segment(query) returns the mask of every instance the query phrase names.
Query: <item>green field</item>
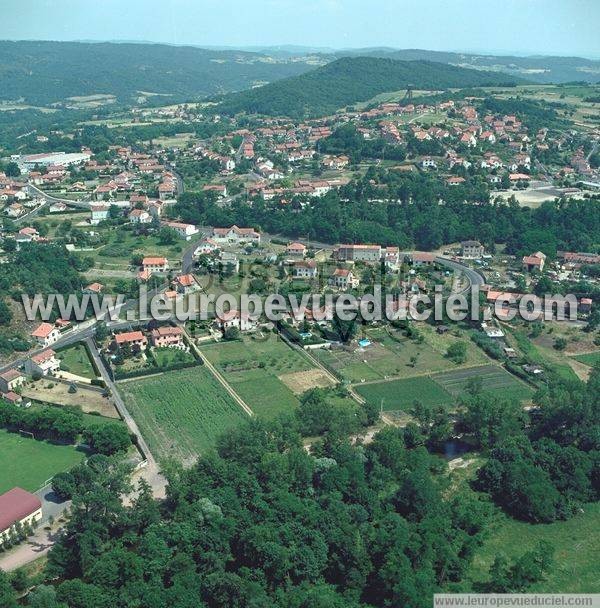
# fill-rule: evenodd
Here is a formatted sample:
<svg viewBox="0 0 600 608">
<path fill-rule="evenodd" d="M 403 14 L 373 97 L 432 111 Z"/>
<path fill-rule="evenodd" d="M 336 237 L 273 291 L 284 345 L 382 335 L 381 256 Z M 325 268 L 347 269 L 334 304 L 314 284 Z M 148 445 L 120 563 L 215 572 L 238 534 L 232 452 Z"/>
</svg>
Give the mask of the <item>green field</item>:
<svg viewBox="0 0 600 608">
<path fill-rule="evenodd" d="M 591 367 L 597 364 L 600 360 L 600 351 L 596 352 L 590 353 L 574 356 L 573 358 L 578 361 L 582 363 Z"/>
<path fill-rule="evenodd" d="M 483 581 L 488 579 L 489 568 L 497 554 L 502 553 L 511 558 L 517 558 L 536 547 L 537 543 L 543 540 L 552 544 L 555 548 L 554 561 L 546 580 L 531 586 L 527 592 L 562 593 L 600 593 L 600 560 L 598 550 L 600 546 L 600 503 L 584 505 L 584 513 L 576 516 L 571 519 L 550 524 L 530 524 L 513 520 L 502 514 L 498 515 L 497 521 L 490 535 L 476 554 L 468 576 L 473 581 Z"/>
<path fill-rule="evenodd" d="M 533 393 L 533 389 L 499 366 L 488 365 L 477 367 L 461 369 L 434 375 L 432 379 L 447 391 L 454 396 L 458 396 L 466 390 L 471 380 L 477 378 L 481 380 L 483 390 L 492 392 L 506 398 L 524 400 L 530 398 Z"/>
<path fill-rule="evenodd" d="M 205 367 L 199 366 L 193 368 L 169 372 L 156 376 L 120 383 L 119 388 L 130 412 L 136 421 L 153 454 L 160 458 L 172 457 L 182 461 L 189 461 L 199 454 L 214 446 L 217 437 L 248 419 L 245 413 Z"/>
<path fill-rule="evenodd" d="M 83 344 L 76 344 L 57 352 L 58 358 L 62 361 L 61 366 L 63 370 L 89 379 L 96 378 L 96 374 L 85 347 Z"/>
<path fill-rule="evenodd" d="M 84 459 L 86 455 L 84 451 L 78 449 L 73 446 L 59 445 L 24 437 L 19 434 L 0 430 L 0 461 L 2 465 L 0 469 L 0 493 L 4 493 L 17 485 L 28 491 L 34 491 L 40 488 L 46 481 L 58 473 L 69 469 Z"/>
<path fill-rule="evenodd" d="M 186 351 L 181 350 L 174 348 L 165 347 L 161 348 L 156 348 L 152 351 L 158 367 L 166 367 L 180 363 L 193 363 L 195 360 L 192 354 Z"/>
<path fill-rule="evenodd" d="M 272 418 L 281 413 L 290 411 L 299 405 L 299 401 L 295 394 L 280 380 L 279 376 L 312 369 L 310 361 L 301 354 L 291 348 L 280 338 L 274 334 L 266 334 L 265 336 L 252 338 L 246 337 L 241 341 L 222 342 L 201 347 L 201 352 L 223 375 L 230 385 L 258 416 Z"/>
<path fill-rule="evenodd" d="M 454 399 L 449 393 L 427 376 L 420 376 L 410 378 L 360 385 L 356 385 L 355 390 L 366 400 L 381 406 L 384 411 L 409 410 L 416 400 L 425 405 L 450 405 Z"/>
</svg>

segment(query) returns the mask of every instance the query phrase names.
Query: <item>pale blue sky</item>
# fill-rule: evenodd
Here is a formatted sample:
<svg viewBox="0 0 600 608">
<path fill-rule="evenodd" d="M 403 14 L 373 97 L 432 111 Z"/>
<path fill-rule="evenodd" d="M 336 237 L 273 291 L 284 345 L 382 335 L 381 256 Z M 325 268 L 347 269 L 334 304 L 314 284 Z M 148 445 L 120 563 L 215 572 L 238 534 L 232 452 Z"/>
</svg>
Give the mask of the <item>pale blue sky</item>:
<svg viewBox="0 0 600 608">
<path fill-rule="evenodd" d="M 341 48 L 346 47 L 385 46 L 439 50 L 570 55 L 600 58 L 600 0 L 91 0 L 0 0 L 0 39 L 105 40 L 132 40 L 201 45 L 237 46 L 290 44 Z"/>
</svg>

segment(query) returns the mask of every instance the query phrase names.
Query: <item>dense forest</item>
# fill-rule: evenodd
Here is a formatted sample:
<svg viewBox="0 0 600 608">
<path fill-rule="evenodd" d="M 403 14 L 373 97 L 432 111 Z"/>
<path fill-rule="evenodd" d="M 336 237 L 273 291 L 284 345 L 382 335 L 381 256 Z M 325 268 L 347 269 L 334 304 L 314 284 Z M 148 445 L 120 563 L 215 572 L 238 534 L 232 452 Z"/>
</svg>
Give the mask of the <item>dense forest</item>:
<svg viewBox="0 0 600 608">
<path fill-rule="evenodd" d="M 123 101 L 132 101 L 142 92 L 162 95 L 169 100 L 184 100 L 248 88 L 259 82 L 268 82 L 302 73 L 313 67 L 302 61 L 273 61 L 261 54 L 238 51 L 214 51 L 191 47 L 151 44 L 57 42 L 44 41 L 0 41 L 0 100 L 23 100 L 30 104 L 45 105 L 62 101 L 69 97 L 102 94 L 113 95 Z"/>
<path fill-rule="evenodd" d="M 486 184 L 477 182 L 457 187 L 449 187 L 423 173 L 409 173 L 388 171 L 383 186 L 370 183 L 371 174 L 321 198 L 312 199 L 303 207 L 298 200 L 282 206 L 276 201 L 252 200 L 251 204 L 238 200 L 228 210 L 217 206 L 201 193 L 188 192 L 180 197 L 177 210 L 186 221 L 199 224 L 223 226 L 234 224 L 255 226 L 267 232 L 292 237 L 305 237 L 326 242 L 376 243 L 423 250 L 435 249 L 445 244 L 467 239 L 478 239 L 493 251 L 496 243 L 505 243 L 509 253 L 526 254 L 540 250 L 553 257 L 557 250 L 593 251 L 597 246 L 597 236 L 600 232 L 599 202 L 597 198 L 546 202 L 536 209 L 521 207 L 516 201 L 488 202 L 489 194 Z M 373 198 L 382 201 L 386 199 L 395 202 L 372 202 Z M 445 201 L 440 205 L 429 201 Z"/>
<path fill-rule="evenodd" d="M 120 608 L 172 606 L 176 608 L 360 608 L 402 606 L 417 608 L 431 605 L 432 594 L 439 591 L 519 592 L 544 579 L 553 567 L 553 547 L 546 542 L 511 561 L 499 553 L 484 580 L 472 580 L 467 569 L 493 523 L 497 505 L 514 517 L 534 522 L 574 517 L 583 503 L 598 500 L 600 489 L 599 466 L 600 368 L 595 368 L 587 385 L 552 382 L 533 399 L 538 407 L 526 412 L 520 404 L 485 393 L 474 383 L 458 407 L 458 417 L 453 421 L 446 410 L 413 404 L 414 421 L 404 428 L 386 427 L 367 445 L 351 445 L 347 433 L 353 428 L 345 409 L 328 404 L 321 389 L 308 393 L 295 413 L 270 422 L 254 420 L 220 438 L 215 451 L 205 454 L 189 470 L 170 462 L 163 467 L 169 482 L 166 499 L 158 504 L 143 481 L 127 507 L 121 497 L 130 492 L 128 467 L 116 458 L 96 454 L 73 470 L 71 482 L 60 480 L 73 498 L 72 515 L 49 557 L 45 584 L 30 592 L 27 605 L 49 608 Z M 438 451 L 443 443 L 458 434 L 480 452 L 483 464 L 473 482 L 455 483 Z M 0 572 L 0 597 L 5 607 L 16 606 L 8 577 Z M 303 446 L 302 436 L 318 433 L 309 454 Z"/>
<path fill-rule="evenodd" d="M 417 89 L 436 90 L 450 88 L 461 88 L 483 86 L 507 86 L 526 81 L 504 74 L 466 69 L 439 63 L 423 61 L 396 61 L 389 59 L 358 57 L 341 59 L 299 76 L 281 80 L 262 87 L 228 95 L 218 106 L 219 111 L 226 114 L 235 114 L 241 112 L 288 116 L 295 118 L 327 115 L 342 107 L 370 99 L 383 92 L 401 90 L 410 85 Z"/>
</svg>

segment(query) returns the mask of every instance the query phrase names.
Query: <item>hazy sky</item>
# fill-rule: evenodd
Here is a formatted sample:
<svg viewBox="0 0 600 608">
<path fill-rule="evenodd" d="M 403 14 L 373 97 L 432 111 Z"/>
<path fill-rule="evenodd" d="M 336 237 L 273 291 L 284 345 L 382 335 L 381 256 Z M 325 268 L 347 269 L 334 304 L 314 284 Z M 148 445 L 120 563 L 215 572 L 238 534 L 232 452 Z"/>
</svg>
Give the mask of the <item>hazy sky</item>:
<svg viewBox="0 0 600 608">
<path fill-rule="evenodd" d="M 286 44 L 334 47 L 392 46 L 398 48 L 576 55 L 600 58 L 600 0 L 91 0 L 0 0 L 0 39 L 100 40 L 137 40 L 184 44 L 231 46 L 272 45 Z"/>
</svg>

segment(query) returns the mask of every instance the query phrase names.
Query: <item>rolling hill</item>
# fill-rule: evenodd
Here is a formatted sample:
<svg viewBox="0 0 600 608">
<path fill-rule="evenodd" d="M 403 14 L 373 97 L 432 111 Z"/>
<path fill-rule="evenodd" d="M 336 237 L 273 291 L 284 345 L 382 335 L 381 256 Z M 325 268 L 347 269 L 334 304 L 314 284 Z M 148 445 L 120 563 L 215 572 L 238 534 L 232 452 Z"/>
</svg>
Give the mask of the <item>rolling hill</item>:
<svg viewBox="0 0 600 608">
<path fill-rule="evenodd" d="M 228 95 L 220 102 L 219 111 L 230 115 L 241 111 L 271 115 L 283 115 L 296 118 L 309 117 L 329 114 L 342 107 L 358 102 L 367 100 L 383 92 L 400 90 L 410 84 L 419 89 L 437 90 L 449 88 L 464 88 L 480 86 L 505 86 L 527 82 L 522 79 L 504 74 L 467 69 L 440 63 L 425 61 L 399 61 L 385 58 L 365 57 L 349 57 L 339 59 L 307 73 L 246 91 Z"/>
<path fill-rule="evenodd" d="M 195 47 L 137 43 L 103 43 L 24 41 L 0 41 L 0 101 L 23 100 L 27 104 L 46 105 L 63 101 L 68 97 L 102 94 L 115 96 L 119 101 L 130 102 L 142 92 L 169 96 L 165 100 L 198 99 L 206 96 L 245 89 L 286 77 L 294 76 L 315 67 L 305 61 L 271 57 L 264 54 L 230 50 L 225 51 L 207 50 Z"/>
<path fill-rule="evenodd" d="M 522 77 L 533 82 L 544 84 L 583 81 L 594 83 L 600 82 L 600 61 L 578 57 L 544 56 L 519 56 L 487 55 L 433 51 L 417 49 L 405 49 L 401 50 L 387 49 L 357 49 L 333 53 L 336 57 L 349 56 L 367 56 L 403 60 L 423 60 L 444 63 L 472 69 L 491 71 Z"/>
</svg>

